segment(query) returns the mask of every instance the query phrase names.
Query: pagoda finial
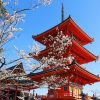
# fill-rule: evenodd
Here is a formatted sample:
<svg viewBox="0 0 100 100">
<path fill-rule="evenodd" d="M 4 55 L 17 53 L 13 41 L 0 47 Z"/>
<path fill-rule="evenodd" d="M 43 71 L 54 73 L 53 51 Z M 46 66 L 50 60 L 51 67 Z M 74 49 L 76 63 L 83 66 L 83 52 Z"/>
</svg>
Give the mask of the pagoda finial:
<svg viewBox="0 0 100 100">
<path fill-rule="evenodd" d="M 61 21 L 64 21 L 64 7 L 62 2 L 62 7 L 61 12 L 62 16 L 61 14 Z"/>
<path fill-rule="evenodd" d="M 68 18 L 71 18 L 70 14 Z"/>
</svg>

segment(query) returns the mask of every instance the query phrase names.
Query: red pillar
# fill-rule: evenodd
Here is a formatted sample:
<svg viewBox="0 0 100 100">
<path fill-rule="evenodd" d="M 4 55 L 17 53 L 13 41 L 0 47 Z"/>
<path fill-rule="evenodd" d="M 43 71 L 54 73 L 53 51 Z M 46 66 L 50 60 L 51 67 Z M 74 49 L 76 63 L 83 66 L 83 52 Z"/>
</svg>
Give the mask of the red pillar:
<svg viewBox="0 0 100 100">
<path fill-rule="evenodd" d="M 16 100 L 17 94 L 17 86 L 15 92 L 14 100 Z"/>
</svg>

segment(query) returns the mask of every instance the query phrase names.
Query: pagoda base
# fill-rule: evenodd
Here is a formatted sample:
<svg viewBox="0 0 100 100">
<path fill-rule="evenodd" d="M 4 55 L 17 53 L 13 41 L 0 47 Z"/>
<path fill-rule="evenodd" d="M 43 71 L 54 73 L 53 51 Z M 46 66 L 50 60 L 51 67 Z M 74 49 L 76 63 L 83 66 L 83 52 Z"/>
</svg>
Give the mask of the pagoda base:
<svg viewBox="0 0 100 100">
<path fill-rule="evenodd" d="M 42 98 L 42 100 L 81 100 L 83 99 L 74 97 L 70 96 L 66 96 L 68 97 L 58 98 L 47 98 L 49 97 L 45 98 Z"/>
</svg>

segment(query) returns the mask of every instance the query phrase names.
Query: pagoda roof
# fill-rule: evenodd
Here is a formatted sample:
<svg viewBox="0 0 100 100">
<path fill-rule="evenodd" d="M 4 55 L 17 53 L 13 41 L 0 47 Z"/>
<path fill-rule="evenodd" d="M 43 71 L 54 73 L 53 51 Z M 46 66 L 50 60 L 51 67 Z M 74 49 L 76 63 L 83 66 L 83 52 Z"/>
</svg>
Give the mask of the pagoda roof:
<svg viewBox="0 0 100 100">
<path fill-rule="evenodd" d="M 75 66 L 71 66 L 70 70 L 71 72 L 72 73 L 76 76 L 71 79 L 72 82 L 76 81 L 78 84 L 79 80 L 81 84 L 85 85 L 86 84 L 92 84 L 96 82 L 100 82 L 100 77 L 98 75 L 94 75 L 94 74 L 88 71 L 83 67 L 78 64 L 73 65 Z M 75 80 L 75 77 L 78 78 L 80 78 Z M 82 81 L 81 80 L 85 80 L 83 81 L 85 82 L 81 83 Z"/>
<path fill-rule="evenodd" d="M 74 40 L 72 40 L 72 44 L 71 49 L 70 49 L 72 54 L 73 54 L 76 59 L 76 61 L 80 64 L 84 64 L 89 62 L 96 61 L 98 57 L 99 56 L 96 56 L 92 53 L 90 52 L 76 41 Z"/>
<path fill-rule="evenodd" d="M 59 24 L 48 30 L 36 36 L 32 36 L 33 38 L 34 39 L 39 42 L 45 45 L 48 45 L 48 43 L 46 44 L 44 44 L 43 40 L 45 39 L 43 38 L 48 38 L 49 35 L 55 36 L 55 34 L 56 36 L 58 31 L 56 30 L 59 29 L 59 30 L 64 32 L 64 34 L 69 34 L 73 36 L 78 40 L 81 45 L 85 45 L 91 42 L 93 42 L 93 39 L 88 36 L 79 26 L 75 23 L 71 17 L 68 17 L 68 18 Z"/>
<path fill-rule="evenodd" d="M 70 48 L 70 54 L 72 54 L 75 58 L 76 61 L 80 64 L 84 64 L 89 62 L 96 61 L 97 60 L 97 56 L 93 55 L 93 54 L 83 47 L 76 41 L 73 39 L 72 42 L 72 46 Z M 34 58 L 38 60 L 42 59 L 43 57 L 47 57 L 48 54 L 49 56 L 49 52 L 52 52 L 52 48 L 48 48 L 44 50 L 43 50 L 36 56 L 35 56 L 31 54 L 33 57 Z M 66 51 L 63 56 L 66 57 L 67 57 L 67 51 Z"/>
<path fill-rule="evenodd" d="M 92 84 L 96 82 L 100 82 L 100 77 L 93 74 L 88 71 L 78 64 L 76 63 L 74 64 L 69 66 L 69 69 L 60 69 L 62 68 L 56 69 L 51 69 L 46 71 L 42 71 L 37 73 L 30 73 L 28 76 L 34 81 L 36 81 L 41 82 L 43 77 L 48 77 L 52 75 L 60 75 L 62 77 L 68 77 L 69 75 L 70 79 L 70 83 L 71 82 L 77 83 L 81 85 Z"/>
</svg>

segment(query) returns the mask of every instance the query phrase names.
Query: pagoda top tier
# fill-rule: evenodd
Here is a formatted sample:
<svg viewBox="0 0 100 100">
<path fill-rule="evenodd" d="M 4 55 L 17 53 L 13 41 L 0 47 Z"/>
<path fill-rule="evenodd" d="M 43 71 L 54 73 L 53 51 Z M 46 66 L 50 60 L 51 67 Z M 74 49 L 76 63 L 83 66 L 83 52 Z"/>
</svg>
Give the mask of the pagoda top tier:
<svg viewBox="0 0 100 100">
<path fill-rule="evenodd" d="M 72 36 L 76 39 L 78 39 L 76 40 L 80 43 L 78 44 L 85 45 L 89 43 L 93 42 L 93 39 L 88 36 L 77 24 L 73 21 L 71 17 L 68 17 L 68 18 L 59 24 L 48 30 L 44 32 L 43 33 L 36 36 L 32 36 L 33 38 L 34 39 L 39 42 L 47 46 L 48 46 L 48 43 L 45 44 L 43 40 L 45 39 L 49 39 L 49 35 L 53 35 L 51 36 L 55 37 L 59 31 L 63 31 L 65 35 Z"/>
</svg>

